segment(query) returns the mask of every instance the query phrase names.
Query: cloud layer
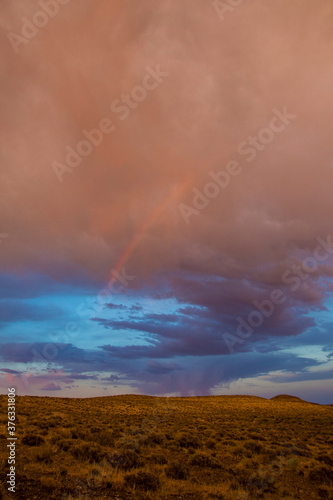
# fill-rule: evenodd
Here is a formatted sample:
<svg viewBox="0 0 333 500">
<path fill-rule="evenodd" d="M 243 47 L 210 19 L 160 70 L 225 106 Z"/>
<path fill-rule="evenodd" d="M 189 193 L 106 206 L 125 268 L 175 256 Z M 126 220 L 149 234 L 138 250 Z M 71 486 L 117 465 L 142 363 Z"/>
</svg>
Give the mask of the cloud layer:
<svg viewBox="0 0 333 500">
<path fill-rule="evenodd" d="M 0 285 L 3 361 L 14 363 L 5 370 L 15 370 L 15 363 L 29 363 L 29 349 L 36 341 L 30 325 L 50 321 L 46 328 L 63 329 L 58 318 L 80 323 L 74 308 L 66 311 L 66 298 L 93 296 L 110 282 L 111 271 L 122 264 L 135 279 L 129 281 L 118 302 L 111 299 L 85 324 L 86 346 L 73 345 L 59 354 L 57 370 L 92 373 L 99 380 L 118 375 L 136 390 L 163 393 L 208 393 L 214 386 L 247 377 L 258 377 L 272 370 L 302 371 L 328 361 L 284 351 L 318 339 L 318 345 L 326 354 L 332 347 L 327 334 L 332 286 L 332 261 L 328 243 L 320 252 L 326 257 L 306 267 L 304 259 L 313 258 L 320 237 L 327 242 L 333 233 L 331 182 L 332 92 L 333 6 L 329 0 L 279 0 L 267 3 L 257 0 L 243 3 L 220 20 L 211 1 L 144 0 L 67 2 L 28 42 L 18 45 L 16 54 L 8 33 L 21 34 L 24 16 L 31 21 L 39 7 L 31 0 L 19 5 L 7 3 L 1 7 L 1 29 L 6 42 L 3 46 L 2 110 L 0 232 L 10 235 L 0 244 L 0 264 L 4 279 Z M 247 321 L 257 302 L 262 303 L 278 288 L 286 298 L 264 322 L 230 352 L 223 334 L 236 335 L 239 317 Z M 96 129 L 104 119 L 112 120 L 113 130 L 73 169 L 65 158 L 85 137 L 82 131 Z M 233 159 L 242 170 L 203 209 L 197 209 L 198 195 L 211 180 L 210 171 L 221 172 Z M 284 128 L 265 143 L 275 108 L 295 116 Z M 138 88 L 151 70 L 167 74 L 142 100 Z M 61 383 L 51 377 L 38 386 L 43 391 L 60 391 Z M 194 210 L 187 225 L 178 206 L 183 203 Z M 54 170 L 54 161 L 67 166 L 60 182 Z M 114 110 L 120 103 L 127 109 L 126 118 Z M 135 337 L 136 343 L 119 341 L 125 335 Z M 97 375 L 101 359 L 107 373 Z M 243 151 L 252 144 L 254 159 Z M 149 300 L 150 308 L 141 308 Z"/>
</svg>

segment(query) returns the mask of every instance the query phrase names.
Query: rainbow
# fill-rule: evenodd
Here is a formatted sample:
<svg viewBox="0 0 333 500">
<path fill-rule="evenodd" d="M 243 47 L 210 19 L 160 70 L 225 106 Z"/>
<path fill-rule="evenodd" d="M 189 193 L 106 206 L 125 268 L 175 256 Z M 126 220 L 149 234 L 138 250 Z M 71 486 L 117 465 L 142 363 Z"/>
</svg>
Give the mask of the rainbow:
<svg viewBox="0 0 333 500">
<path fill-rule="evenodd" d="M 147 216 L 121 255 L 111 273 L 111 276 L 107 285 L 110 287 L 114 284 L 117 275 L 122 269 L 140 242 L 142 238 L 149 228 L 153 226 L 163 211 L 176 199 L 185 192 L 193 181 L 193 176 L 190 176 L 179 186 L 173 189 L 171 193 L 167 195 L 155 209 L 152 213 Z"/>
<path fill-rule="evenodd" d="M 121 255 L 112 271 L 108 282 L 108 286 L 112 286 L 117 278 L 114 272 L 120 272 L 140 242 L 142 238 L 149 228 L 154 224 L 161 214 L 173 201 L 181 196 L 185 197 L 185 193 L 194 186 L 202 175 L 201 171 L 206 171 L 210 166 L 211 168 L 214 155 L 211 153 L 209 160 L 206 160 L 206 165 L 199 170 L 194 174 L 188 175 L 184 181 L 177 187 L 173 189 L 171 193 L 167 195 L 150 215 L 148 215 Z M 188 159 L 185 163 L 189 163 Z"/>
</svg>

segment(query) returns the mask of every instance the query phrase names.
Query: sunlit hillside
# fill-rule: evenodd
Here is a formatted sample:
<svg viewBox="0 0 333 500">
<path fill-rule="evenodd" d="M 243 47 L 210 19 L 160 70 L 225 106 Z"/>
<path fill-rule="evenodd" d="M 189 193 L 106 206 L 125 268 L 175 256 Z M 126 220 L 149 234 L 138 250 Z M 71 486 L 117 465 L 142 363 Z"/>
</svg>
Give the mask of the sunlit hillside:
<svg viewBox="0 0 333 500">
<path fill-rule="evenodd" d="M 227 396 L 176 398 L 159 398 L 144 396 L 125 395 L 112 397 L 85 399 L 19 397 L 17 403 L 18 466 L 16 498 L 23 499 L 133 499 L 225 499 L 240 500 L 262 498 L 273 499 L 333 499 L 333 411 L 331 407 L 312 404 L 292 397 L 280 396 L 271 400 L 247 396 Z M 6 443 L 6 397 L 1 395 L 1 442 Z M 8 467 L 2 450 L 2 476 L 6 473 Z M 1 498 L 7 498 L 4 485 Z"/>
</svg>

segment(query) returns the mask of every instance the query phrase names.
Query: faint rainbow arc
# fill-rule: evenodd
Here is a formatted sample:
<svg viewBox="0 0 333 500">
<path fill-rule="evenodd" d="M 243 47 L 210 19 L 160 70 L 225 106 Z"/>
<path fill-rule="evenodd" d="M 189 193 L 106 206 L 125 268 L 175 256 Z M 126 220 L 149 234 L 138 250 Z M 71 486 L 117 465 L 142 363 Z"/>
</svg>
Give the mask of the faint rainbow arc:
<svg viewBox="0 0 333 500">
<path fill-rule="evenodd" d="M 121 255 L 117 262 L 116 266 L 113 268 L 109 282 L 109 287 L 111 287 L 117 278 L 117 273 L 119 273 L 126 263 L 139 243 L 142 238 L 149 228 L 153 225 L 160 215 L 174 199 L 178 197 L 188 186 L 193 179 L 193 176 L 189 176 L 181 185 L 174 189 L 171 193 L 166 196 L 150 215 L 148 215 Z"/>
<path fill-rule="evenodd" d="M 147 216 L 140 228 L 136 233 L 121 255 L 111 273 L 111 278 L 109 279 L 108 286 L 111 287 L 117 279 L 117 273 L 119 273 L 126 263 L 139 243 L 145 233 L 155 222 L 163 211 L 172 201 L 174 199 L 180 196 L 190 185 L 193 187 L 194 181 L 202 175 L 199 171 L 196 175 L 189 175 L 181 185 L 173 189 L 171 193 L 167 195 L 165 199 L 157 206 L 153 213 Z M 211 158 L 213 158 L 213 154 L 210 154 L 210 160 L 206 160 L 206 164 L 203 170 L 212 165 Z"/>
</svg>

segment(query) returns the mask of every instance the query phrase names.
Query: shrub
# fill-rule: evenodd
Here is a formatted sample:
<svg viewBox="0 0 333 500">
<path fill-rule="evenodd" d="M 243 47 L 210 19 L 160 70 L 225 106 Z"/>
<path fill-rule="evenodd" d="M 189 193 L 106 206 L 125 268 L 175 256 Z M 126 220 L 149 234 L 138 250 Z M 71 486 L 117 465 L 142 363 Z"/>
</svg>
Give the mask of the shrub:
<svg viewBox="0 0 333 500">
<path fill-rule="evenodd" d="M 160 486 L 160 480 L 158 475 L 148 472 L 141 471 L 136 473 L 130 474 L 125 475 L 125 484 L 131 487 L 135 487 L 142 490 L 146 491 L 150 490 L 151 491 L 156 491 Z"/>
<path fill-rule="evenodd" d="M 206 441 L 206 443 L 205 444 L 208 449 L 215 449 L 216 445 L 216 441 L 214 439 L 210 438 Z"/>
<path fill-rule="evenodd" d="M 235 447 L 233 446 L 237 446 L 235 442 L 231 440 L 227 439 L 225 439 L 221 442 L 225 445 Z"/>
<path fill-rule="evenodd" d="M 32 424 L 40 428 L 41 429 L 46 430 L 44 429 L 48 430 L 49 426 L 48 422 L 46 421 L 39 421 L 41 422 L 36 421 L 38 422 L 33 422 Z"/>
<path fill-rule="evenodd" d="M 261 441 L 265 441 L 266 439 L 266 438 L 258 434 L 252 433 L 249 434 L 249 438 L 250 438 L 254 440 Z"/>
<path fill-rule="evenodd" d="M 189 476 L 189 470 L 187 466 L 182 463 L 178 461 L 174 461 L 169 463 L 165 470 L 166 476 L 173 479 L 179 480 L 183 480 L 188 478 Z"/>
<path fill-rule="evenodd" d="M 292 457 L 285 462 L 285 466 L 289 468 L 293 471 L 295 472 L 297 469 L 299 465 L 299 459 L 296 457 Z"/>
<path fill-rule="evenodd" d="M 262 445 L 261 444 L 254 441 L 248 441 L 244 443 L 244 447 L 254 453 L 260 454 L 258 453 L 260 453 L 262 449 Z"/>
<path fill-rule="evenodd" d="M 324 463 L 325 464 L 329 466 L 333 466 L 333 454 L 330 454 L 330 456 L 327 454 L 323 453 L 323 454 L 318 455 L 317 460 Z"/>
<path fill-rule="evenodd" d="M 72 437 L 72 432 L 68 429 L 63 428 L 58 430 L 58 435 L 63 439 L 71 439 Z"/>
<path fill-rule="evenodd" d="M 92 439 L 96 442 L 102 445 L 106 446 L 110 446 L 110 447 L 114 446 L 115 440 L 113 435 L 111 432 L 103 431 L 94 435 Z"/>
<path fill-rule="evenodd" d="M 182 433 L 178 439 L 178 443 L 180 447 L 185 448 L 194 448 L 196 449 L 200 447 L 200 442 L 197 436 L 191 434 L 187 434 L 183 434 Z"/>
<path fill-rule="evenodd" d="M 312 469 L 309 473 L 309 479 L 314 482 L 318 482 L 328 484 L 332 481 L 333 481 L 333 469 L 330 467 L 323 465 L 325 466 L 317 466 Z"/>
<path fill-rule="evenodd" d="M 63 439 L 59 441 L 58 444 L 59 449 L 64 451 L 67 452 L 70 448 L 72 446 L 72 442 L 71 441 L 66 439 Z"/>
<path fill-rule="evenodd" d="M 260 470 L 255 473 L 248 479 L 243 475 L 241 478 L 239 475 L 239 470 L 237 467 L 235 470 L 238 478 L 243 485 L 248 485 L 250 489 L 253 489 L 257 490 L 257 493 L 261 492 L 261 494 L 265 492 L 265 493 L 274 492 L 275 489 L 274 484 L 276 477 L 270 473 L 268 469 L 267 471 L 264 470 Z"/>
<path fill-rule="evenodd" d="M 245 454 L 245 450 L 243 446 L 242 445 L 238 445 L 233 449 L 232 454 L 238 456 L 243 456 Z"/>
<path fill-rule="evenodd" d="M 168 462 L 163 454 L 154 454 L 149 457 L 149 459 L 150 461 L 156 464 L 164 465 Z"/>
<path fill-rule="evenodd" d="M 143 438 L 143 443 L 147 445 L 158 445 L 163 443 L 164 441 L 164 435 L 160 433 L 152 433 Z"/>
<path fill-rule="evenodd" d="M 28 446 L 39 446 L 44 443 L 45 443 L 44 439 L 41 436 L 32 434 L 26 434 L 22 439 L 22 444 L 24 444 Z"/>
<path fill-rule="evenodd" d="M 218 468 L 222 467 L 220 463 L 216 458 L 212 457 L 206 453 L 196 453 L 191 460 L 190 465 L 195 465 L 201 467 Z"/>
<path fill-rule="evenodd" d="M 87 460 L 92 463 L 93 462 L 101 462 L 105 458 L 106 454 L 100 448 L 95 445 L 91 445 L 87 443 L 82 443 L 72 447 L 70 450 L 71 454 L 78 460 Z"/>
<path fill-rule="evenodd" d="M 130 450 L 124 450 L 120 452 L 113 452 L 110 457 L 110 462 L 113 467 L 118 467 L 122 469 L 126 470 L 139 467 L 144 464 L 142 460 L 136 451 Z"/>
<path fill-rule="evenodd" d="M 52 449 L 46 446 L 44 446 L 39 449 L 37 449 L 35 453 L 35 457 L 36 461 L 46 463 L 44 464 L 48 464 L 52 463 L 53 459 L 52 458 L 53 452 L 52 454 Z"/>
<path fill-rule="evenodd" d="M 60 423 L 56 420 L 52 418 L 50 419 L 48 419 L 47 422 L 48 427 L 57 427 L 59 424 Z"/>
<path fill-rule="evenodd" d="M 332 500 L 333 496 L 333 491 L 327 487 L 325 486 L 321 486 L 319 487 L 318 488 L 318 498 L 325 500 Z"/>
<path fill-rule="evenodd" d="M 99 427 L 97 426 L 93 426 L 91 427 L 90 428 L 90 433 L 93 434 L 97 433 L 103 430 Z"/>
<path fill-rule="evenodd" d="M 53 493 L 58 490 L 61 489 L 61 485 L 62 486 L 60 482 L 56 482 L 58 481 L 52 477 L 42 477 L 41 480 L 41 489 L 49 494 Z"/>
</svg>

